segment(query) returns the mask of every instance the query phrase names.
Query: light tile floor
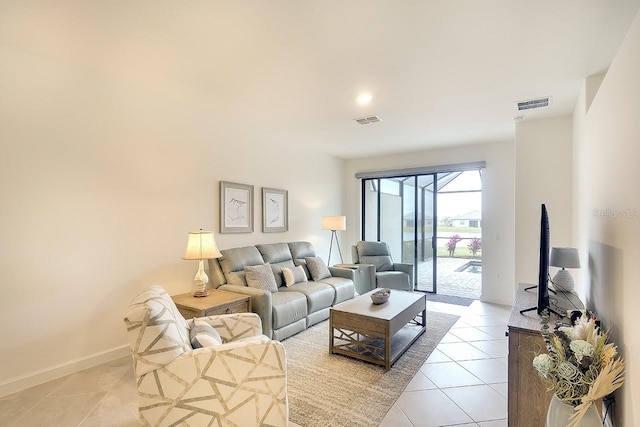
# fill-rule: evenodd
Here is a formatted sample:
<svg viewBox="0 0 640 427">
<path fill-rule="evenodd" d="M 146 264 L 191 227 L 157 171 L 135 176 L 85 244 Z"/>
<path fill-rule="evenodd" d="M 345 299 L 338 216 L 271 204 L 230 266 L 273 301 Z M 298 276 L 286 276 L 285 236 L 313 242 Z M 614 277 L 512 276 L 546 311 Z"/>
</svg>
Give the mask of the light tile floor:
<svg viewBox="0 0 640 427">
<path fill-rule="evenodd" d="M 493 427 L 506 426 L 507 408 L 506 398 L 507 392 L 507 340 L 504 336 L 510 308 L 476 301 L 469 307 L 464 307 L 428 301 L 428 309 L 460 315 L 461 317 L 418 372 L 381 423 L 382 427 L 478 426 Z M 39 426 L 97 426 L 138 427 L 135 388 L 130 357 L 125 357 L 0 398 L 0 426 L 24 427 Z M 292 423 L 291 427 L 300 427 Z"/>
<path fill-rule="evenodd" d="M 507 426 L 507 364 L 508 342 L 505 336 L 510 307 L 484 303 L 475 300 L 469 308 L 427 301 L 428 309 L 460 315 L 460 319 L 442 340 L 383 420 L 380 427 L 400 427 L 471 426 L 494 427 Z"/>
</svg>

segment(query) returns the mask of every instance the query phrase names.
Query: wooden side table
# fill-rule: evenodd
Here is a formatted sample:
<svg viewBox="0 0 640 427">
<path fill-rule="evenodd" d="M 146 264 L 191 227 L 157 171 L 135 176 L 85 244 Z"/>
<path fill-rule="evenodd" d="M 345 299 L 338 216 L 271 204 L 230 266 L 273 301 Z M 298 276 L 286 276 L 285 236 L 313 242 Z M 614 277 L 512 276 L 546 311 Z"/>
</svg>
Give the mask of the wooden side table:
<svg viewBox="0 0 640 427">
<path fill-rule="evenodd" d="M 194 297 L 189 293 L 171 296 L 179 311 L 187 320 L 196 317 L 205 317 L 214 315 L 238 313 L 247 312 L 251 312 L 251 304 L 249 296 L 231 292 L 216 289 L 209 291 L 210 295 L 205 297 Z"/>
</svg>

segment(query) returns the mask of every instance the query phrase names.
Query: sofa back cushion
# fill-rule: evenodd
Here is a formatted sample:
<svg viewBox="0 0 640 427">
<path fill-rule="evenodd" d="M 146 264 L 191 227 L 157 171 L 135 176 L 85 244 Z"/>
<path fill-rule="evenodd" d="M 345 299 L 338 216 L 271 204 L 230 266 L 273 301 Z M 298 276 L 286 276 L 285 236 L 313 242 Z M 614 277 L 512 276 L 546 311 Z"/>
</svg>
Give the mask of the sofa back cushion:
<svg viewBox="0 0 640 427">
<path fill-rule="evenodd" d="M 313 245 L 309 242 L 304 241 L 300 242 L 294 242 L 288 243 L 289 248 L 293 259 L 296 260 L 303 260 L 307 257 L 315 257 L 316 255 Z"/>
<path fill-rule="evenodd" d="M 255 246 L 260 252 L 265 263 L 270 263 L 278 287 L 279 287 L 285 284 L 282 272 L 282 268 L 293 268 L 295 267 L 289 247 L 287 243 L 275 243 L 273 244 L 259 244 Z"/>
<path fill-rule="evenodd" d="M 134 363 L 134 372 L 137 378 L 147 373 L 164 366 L 185 352 L 190 351 L 189 326 L 187 322 L 179 312 L 173 301 L 166 291 L 158 285 L 140 291 L 134 298 L 130 304 L 124 320 L 127 330 L 129 343 L 132 351 Z"/>
<path fill-rule="evenodd" d="M 358 253 L 359 263 L 364 264 L 373 264 L 377 271 L 388 271 L 393 269 L 393 264 L 387 244 L 383 242 L 369 242 L 361 241 L 356 244 L 356 248 Z"/>
<path fill-rule="evenodd" d="M 289 260 L 292 260 L 292 256 L 289 247 L 286 243 L 274 243 L 272 244 L 260 244 L 256 245 L 256 247 L 260 253 L 264 261 L 272 264 L 281 262 Z"/>
<path fill-rule="evenodd" d="M 218 259 L 219 264 L 226 279 L 227 283 L 235 285 L 247 286 L 244 269 L 245 267 L 250 266 L 260 265 L 264 264 L 263 258 L 258 250 L 255 246 L 244 247 L 222 250 L 221 251 L 222 257 Z"/>
</svg>

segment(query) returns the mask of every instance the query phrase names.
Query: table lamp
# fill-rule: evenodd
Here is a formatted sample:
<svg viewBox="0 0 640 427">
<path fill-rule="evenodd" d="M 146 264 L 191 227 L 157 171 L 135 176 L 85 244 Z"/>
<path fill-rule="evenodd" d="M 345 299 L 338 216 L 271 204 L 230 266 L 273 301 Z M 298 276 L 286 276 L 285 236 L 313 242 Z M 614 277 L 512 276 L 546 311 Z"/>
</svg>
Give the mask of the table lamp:
<svg viewBox="0 0 640 427">
<path fill-rule="evenodd" d="M 212 232 L 204 231 L 201 229 L 197 232 L 189 232 L 187 247 L 184 255 L 181 259 L 190 260 L 199 260 L 199 265 L 198 270 L 193 279 L 191 294 L 195 297 L 201 297 L 208 296 L 209 292 L 205 289 L 208 282 L 208 277 L 204 270 L 203 259 L 209 259 L 218 258 L 222 256 L 218 249 Z"/>
<path fill-rule="evenodd" d="M 330 247 L 328 259 L 327 264 L 330 265 L 331 254 L 334 237 L 337 245 L 340 256 L 341 262 L 344 262 L 342 256 L 340 248 L 338 239 L 337 238 L 336 231 L 342 231 L 346 230 L 346 216 L 322 216 L 322 230 L 329 230 L 332 232 L 331 237 Z"/>
<path fill-rule="evenodd" d="M 561 268 L 552 279 L 552 282 L 556 290 L 564 292 L 572 292 L 574 289 L 574 282 L 570 273 L 564 268 L 580 268 L 579 254 L 577 248 L 565 247 L 552 247 L 550 255 L 550 265 L 552 266 Z"/>
</svg>

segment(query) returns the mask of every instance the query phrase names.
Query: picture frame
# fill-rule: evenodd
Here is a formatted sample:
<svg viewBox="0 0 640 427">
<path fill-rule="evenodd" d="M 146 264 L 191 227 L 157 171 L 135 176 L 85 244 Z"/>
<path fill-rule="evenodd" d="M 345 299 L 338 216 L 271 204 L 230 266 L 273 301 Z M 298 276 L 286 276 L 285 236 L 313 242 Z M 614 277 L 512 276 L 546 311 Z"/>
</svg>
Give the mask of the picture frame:
<svg viewBox="0 0 640 427">
<path fill-rule="evenodd" d="M 267 233 L 284 232 L 288 231 L 288 191 L 286 190 L 262 187 L 263 228 L 263 232 Z"/>
<path fill-rule="evenodd" d="M 220 233 L 249 233 L 254 231 L 254 186 L 226 181 L 220 181 Z"/>
</svg>

